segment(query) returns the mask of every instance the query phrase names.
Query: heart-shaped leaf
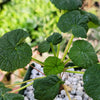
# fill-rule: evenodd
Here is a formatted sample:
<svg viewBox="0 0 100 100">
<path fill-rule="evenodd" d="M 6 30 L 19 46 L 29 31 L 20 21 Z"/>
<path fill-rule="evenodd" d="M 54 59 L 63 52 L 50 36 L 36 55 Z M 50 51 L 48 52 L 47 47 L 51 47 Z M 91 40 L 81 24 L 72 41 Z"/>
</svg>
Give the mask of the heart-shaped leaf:
<svg viewBox="0 0 100 100">
<path fill-rule="evenodd" d="M 44 41 L 40 43 L 38 47 L 38 51 L 41 53 L 48 52 L 50 49 L 50 43 L 48 41 Z"/>
<path fill-rule="evenodd" d="M 60 79 L 55 75 L 51 75 L 49 76 L 48 76 L 42 79 L 38 79 L 34 81 L 33 86 L 35 90 L 34 92 L 35 96 L 36 99 L 41 100 L 53 100 L 58 93 L 59 93 L 60 85 L 64 83 L 60 80 L 62 79 Z"/>
<path fill-rule="evenodd" d="M 48 42 L 52 42 L 53 45 L 55 45 L 59 44 L 62 40 L 62 35 L 58 33 L 53 33 L 53 35 L 49 36 L 47 39 Z"/>
<path fill-rule="evenodd" d="M 97 56 L 94 49 L 90 43 L 84 40 L 78 40 L 74 42 L 72 47 L 69 52 L 69 56 L 71 60 L 72 60 L 75 65 L 85 68 L 87 68 L 97 63 L 98 59 L 97 60 Z"/>
<path fill-rule="evenodd" d="M 0 38 L 0 69 L 4 70 L 5 71 L 13 71 L 19 68 L 23 68 L 24 67 L 30 62 L 32 54 L 32 51 L 29 45 L 25 43 L 24 42 L 25 39 L 28 35 L 28 33 L 23 30 L 19 29 L 15 30 L 14 30 L 5 34 L 4 36 Z"/>
<path fill-rule="evenodd" d="M 77 9 L 82 6 L 82 0 L 51 0 L 51 1 L 58 9 L 69 10 L 73 10 Z"/>
<path fill-rule="evenodd" d="M 100 100 L 100 64 L 95 64 L 97 65 L 93 65 L 93 66 L 88 68 L 85 73 L 83 77 L 85 91 L 89 96 L 93 98 L 93 100 Z"/>
<path fill-rule="evenodd" d="M 61 63 L 61 60 L 59 58 L 50 56 L 50 57 L 47 58 L 44 63 L 44 70 L 43 68 L 45 75 L 53 75 L 51 74 L 58 75 L 56 74 L 61 73 L 64 69 L 64 65 L 62 61 Z"/>
<path fill-rule="evenodd" d="M 72 30 L 72 32 L 75 37 L 79 37 L 86 38 L 86 33 L 88 29 L 87 22 L 88 24 L 88 17 L 84 15 L 81 15 L 80 11 L 75 10 L 75 11 L 68 12 L 62 15 L 59 20 L 58 24 L 57 24 L 59 29 L 63 32 L 67 32 L 71 30 Z"/>
</svg>

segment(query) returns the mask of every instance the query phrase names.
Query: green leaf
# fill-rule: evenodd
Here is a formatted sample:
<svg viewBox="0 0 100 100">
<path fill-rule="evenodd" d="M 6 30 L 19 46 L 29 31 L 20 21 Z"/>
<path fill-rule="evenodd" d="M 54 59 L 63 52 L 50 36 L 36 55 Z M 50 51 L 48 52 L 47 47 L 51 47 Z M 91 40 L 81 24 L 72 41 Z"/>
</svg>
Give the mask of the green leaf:
<svg viewBox="0 0 100 100">
<path fill-rule="evenodd" d="M 21 95 L 20 94 L 8 93 L 6 93 L 12 90 L 10 89 L 5 87 L 3 83 L 0 82 L 0 100 L 24 100 L 24 97 Z"/>
<path fill-rule="evenodd" d="M 38 47 L 38 51 L 41 53 L 48 52 L 50 49 L 50 45 L 48 41 L 44 41 L 40 43 Z"/>
<path fill-rule="evenodd" d="M 75 10 L 75 11 L 68 12 L 62 15 L 59 20 L 58 24 L 57 24 L 59 29 L 63 32 L 70 32 L 68 31 L 72 30 L 72 32 L 75 37 L 79 37 L 86 38 L 86 33 L 88 29 L 87 22 L 88 24 L 88 17 L 84 15 L 81 15 L 80 11 Z"/>
<path fill-rule="evenodd" d="M 0 84 L 0 95 L 3 95 L 7 92 L 12 90 L 10 89 L 5 87 L 3 83 L 1 81 Z"/>
<path fill-rule="evenodd" d="M 89 19 L 89 23 L 88 24 L 89 28 L 94 28 L 98 26 L 100 26 L 100 21 L 97 16 L 91 13 L 81 10 L 80 9 L 81 14 L 87 16 Z M 91 24 L 92 24 L 92 25 L 91 26 Z"/>
<path fill-rule="evenodd" d="M 60 59 L 59 58 L 50 56 L 50 57 L 47 58 L 44 63 L 44 70 L 43 68 L 45 75 L 50 75 L 54 74 L 55 75 L 62 72 L 64 69 L 64 63 L 60 61 L 62 60 Z"/>
<path fill-rule="evenodd" d="M 58 33 L 53 33 L 53 35 L 49 36 L 47 39 L 48 42 L 52 42 L 53 45 L 55 45 L 59 44 L 62 40 L 62 35 Z"/>
<path fill-rule="evenodd" d="M 91 97 L 94 99 L 92 100 L 100 100 L 100 64 L 95 64 L 97 65 L 93 65 L 93 66 L 88 68 L 85 73 L 83 77 L 84 85 L 85 92 Z"/>
<path fill-rule="evenodd" d="M 75 65 L 85 68 L 87 68 L 93 65 L 94 63 L 95 65 L 98 61 L 97 56 L 94 49 L 90 43 L 84 40 L 78 40 L 74 42 L 72 47 L 69 52 L 69 56 L 71 60 L 72 60 Z"/>
<path fill-rule="evenodd" d="M 34 90 L 35 88 L 34 95 L 35 93 L 35 98 L 39 100 L 53 100 L 59 92 L 60 85 L 64 83 L 60 80 L 62 79 L 60 79 L 55 75 L 51 75 L 49 76 L 45 77 L 47 78 L 39 79 L 35 80 L 33 84 Z"/>
<path fill-rule="evenodd" d="M 10 93 L 6 93 L 4 96 L 4 99 L 2 100 L 24 100 L 24 96 L 19 94 Z"/>
<path fill-rule="evenodd" d="M 23 30 L 19 29 L 15 30 L 14 30 L 5 34 L 4 36 L 0 38 L 0 69 L 4 70 L 5 71 L 13 71 L 19 68 L 23 68 L 24 67 L 30 62 L 32 54 L 32 51 L 29 45 L 25 43 L 24 42 L 25 39 L 28 35 L 28 33 Z"/>
<path fill-rule="evenodd" d="M 87 36 L 86 35 L 86 31 L 83 27 L 79 26 L 74 26 L 72 29 L 72 31 L 73 35 L 78 37 L 82 37 L 86 38 Z M 82 32 L 83 32 L 83 34 L 79 34 Z"/>
<path fill-rule="evenodd" d="M 77 9 L 82 6 L 82 0 L 51 0 L 51 1 L 58 9 L 67 10 L 73 10 Z"/>
</svg>

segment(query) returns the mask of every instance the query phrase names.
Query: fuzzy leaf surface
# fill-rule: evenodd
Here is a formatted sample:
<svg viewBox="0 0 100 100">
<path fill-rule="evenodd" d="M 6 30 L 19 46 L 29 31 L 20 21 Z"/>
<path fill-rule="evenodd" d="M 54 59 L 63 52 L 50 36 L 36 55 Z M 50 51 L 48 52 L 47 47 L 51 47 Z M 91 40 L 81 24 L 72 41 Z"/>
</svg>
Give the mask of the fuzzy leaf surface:
<svg viewBox="0 0 100 100">
<path fill-rule="evenodd" d="M 34 92 L 35 96 L 36 99 L 41 100 L 53 100 L 59 92 L 60 85 L 64 83 L 60 80 L 62 79 L 60 79 L 55 75 L 51 75 L 49 76 L 48 76 L 42 79 L 38 79 L 34 81 L 33 86 L 35 90 Z"/>
<path fill-rule="evenodd" d="M 5 34 L 4 36 L 0 38 L 0 69 L 1 69 L 5 71 L 13 71 L 19 68 L 23 68 L 24 67 L 30 62 L 32 54 L 32 51 L 29 45 L 25 43 L 24 42 L 25 39 L 28 35 L 28 33 L 23 30 L 19 29 L 15 30 L 14 30 Z"/>
<path fill-rule="evenodd" d="M 61 59 L 58 59 L 60 58 L 50 56 L 50 57 L 47 58 L 44 63 L 44 70 L 43 68 L 45 75 L 53 75 L 51 74 L 57 75 L 57 74 L 62 72 L 64 69 L 64 65 L 62 61 L 61 63 Z"/>
<path fill-rule="evenodd" d="M 7 93 L 4 95 L 4 99 L 2 100 L 24 100 L 24 96 L 23 96 L 19 94 L 9 93 Z"/>
<path fill-rule="evenodd" d="M 38 51 L 41 53 L 48 52 L 50 49 L 50 45 L 48 41 L 44 41 L 40 43 L 38 47 Z"/>
<path fill-rule="evenodd" d="M 100 22 L 99 18 L 95 15 L 91 13 L 81 10 L 80 11 L 82 15 L 84 15 L 88 16 L 89 20 L 89 22 L 90 22 L 98 26 L 100 26 Z"/>
<path fill-rule="evenodd" d="M 80 11 L 74 10 L 75 11 L 68 12 L 62 15 L 59 20 L 58 24 L 57 24 L 59 29 L 63 32 L 70 32 L 68 31 L 72 30 L 72 34 L 76 37 L 79 37 L 86 38 L 86 33 L 88 29 L 87 22 L 88 24 L 88 17 L 84 15 L 81 15 Z"/>
<path fill-rule="evenodd" d="M 53 35 L 49 36 L 47 39 L 48 42 L 52 42 L 53 45 L 55 45 L 59 44 L 62 40 L 62 35 L 58 33 L 53 33 Z"/>
<path fill-rule="evenodd" d="M 93 65 L 94 66 L 88 68 L 85 73 L 83 77 L 84 85 L 85 92 L 91 97 L 94 99 L 92 100 L 100 100 L 100 64 L 97 64 Z"/>
<path fill-rule="evenodd" d="M 0 82 L 0 100 L 24 100 L 24 97 L 21 95 L 20 94 L 8 93 L 6 93 L 12 90 L 10 89 L 5 87 L 3 83 Z"/>
<path fill-rule="evenodd" d="M 95 65 L 98 61 L 97 56 L 94 49 L 90 43 L 84 40 L 78 40 L 74 42 L 72 47 L 69 52 L 69 56 L 71 60 L 72 60 L 75 65 L 85 68 L 87 68 L 93 65 L 94 63 Z"/>
<path fill-rule="evenodd" d="M 82 6 L 82 0 L 51 0 L 51 1 L 58 9 L 67 10 L 73 10 L 77 9 Z"/>
</svg>

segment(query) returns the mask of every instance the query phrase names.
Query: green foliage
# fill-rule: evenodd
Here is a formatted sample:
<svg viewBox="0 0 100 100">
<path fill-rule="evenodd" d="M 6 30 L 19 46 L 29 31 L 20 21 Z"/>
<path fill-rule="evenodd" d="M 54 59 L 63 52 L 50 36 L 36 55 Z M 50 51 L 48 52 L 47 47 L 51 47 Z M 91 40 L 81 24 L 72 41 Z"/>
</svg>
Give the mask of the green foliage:
<svg viewBox="0 0 100 100">
<path fill-rule="evenodd" d="M 40 43 L 38 47 L 38 51 L 41 53 L 48 52 L 50 49 L 50 43 L 48 41 L 44 41 Z"/>
<path fill-rule="evenodd" d="M 57 23 L 58 16 L 60 16 L 60 11 L 53 6 L 50 2 L 49 0 L 10 0 L 12 1 L 7 4 L 3 6 L 3 10 L 0 13 L 0 37 L 5 33 L 12 30 L 20 28 L 23 29 L 27 30 L 30 35 L 30 38 L 34 40 L 35 38 L 37 42 L 39 42 L 43 40 L 43 36 L 45 39 L 46 34 L 50 34 L 53 30 L 58 31 L 58 29 L 56 25 L 54 24 Z M 36 44 L 36 42 L 32 43 L 35 44 Z"/>
<path fill-rule="evenodd" d="M 47 78 L 39 79 L 35 80 L 33 86 L 35 90 L 34 92 L 35 96 L 36 99 L 41 100 L 53 100 L 55 97 L 59 92 L 60 85 L 64 83 L 60 80 L 62 79 L 60 79 L 55 75 L 51 75 L 49 76 L 45 77 Z"/>
<path fill-rule="evenodd" d="M 80 11 L 82 15 L 84 15 L 88 16 L 89 20 L 89 22 L 90 22 L 98 26 L 100 26 L 100 21 L 97 16 L 91 13 L 81 10 Z M 90 28 L 90 27 L 89 26 L 89 28 Z"/>
<path fill-rule="evenodd" d="M 50 0 L 57 8 L 65 10 L 73 10 L 77 9 L 82 6 L 82 0 Z"/>
<path fill-rule="evenodd" d="M 51 56 L 50 56 L 45 60 L 44 65 L 44 70 L 43 68 L 45 75 L 53 75 L 51 74 L 56 75 L 57 75 L 57 74 L 62 72 L 64 69 L 64 65 L 62 61 L 61 63 L 61 60 L 59 58 Z"/>
<path fill-rule="evenodd" d="M 88 29 L 87 22 L 88 24 L 88 17 L 84 15 L 81 15 L 80 11 L 76 10 L 73 11 L 69 12 L 68 12 L 62 15 L 59 20 L 58 25 L 59 29 L 63 32 L 70 32 L 68 31 L 72 30 L 72 32 L 75 37 L 79 37 L 86 38 L 86 33 Z"/>
<path fill-rule="evenodd" d="M 4 99 L 2 100 L 24 100 L 24 96 L 23 96 L 19 94 L 9 93 L 7 93 L 4 95 Z"/>
<path fill-rule="evenodd" d="M 62 35 L 58 33 L 53 33 L 53 35 L 49 36 L 47 39 L 47 41 L 53 44 L 54 45 L 55 45 L 59 44 L 62 40 Z"/>
<path fill-rule="evenodd" d="M 92 65 L 97 63 L 98 59 L 97 60 L 97 56 L 94 49 L 90 43 L 84 40 L 78 40 L 74 42 L 72 47 L 69 52 L 69 56 L 71 60 L 72 60 L 75 65 L 85 68 L 91 67 Z"/>
<path fill-rule="evenodd" d="M 85 90 L 88 95 L 94 99 L 92 100 L 100 100 L 100 64 L 95 64 L 97 65 L 94 65 L 88 68 L 85 73 L 83 77 L 84 85 Z"/>
<path fill-rule="evenodd" d="M 9 91 L 11 91 L 11 89 L 5 87 L 3 83 L 0 82 L 0 100 L 24 100 L 24 97 L 22 95 L 18 94 L 10 93 L 6 93 Z"/>
<path fill-rule="evenodd" d="M 20 29 L 16 29 L 18 30 L 14 30 L 5 34 L 4 36 L 0 38 L 0 69 L 1 69 L 5 71 L 13 71 L 19 68 L 23 68 L 24 67 L 30 62 L 32 54 L 32 50 L 31 50 L 30 46 L 25 43 L 24 42 L 25 39 L 28 35 L 28 33 Z"/>
</svg>

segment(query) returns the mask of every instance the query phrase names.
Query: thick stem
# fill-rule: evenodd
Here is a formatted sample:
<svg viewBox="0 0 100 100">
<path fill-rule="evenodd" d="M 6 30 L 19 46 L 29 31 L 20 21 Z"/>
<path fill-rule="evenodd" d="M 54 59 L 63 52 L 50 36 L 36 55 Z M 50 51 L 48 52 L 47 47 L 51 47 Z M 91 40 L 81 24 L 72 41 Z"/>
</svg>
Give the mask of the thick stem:
<svg viewBox="0 0 100 100">
<path fill-rule="evenodd" d="M 35 61 L 33 62 L 35 62 L 41 65 L 42 66 L 44 66 L 44 63 L 34 58 L 31 59 Z"/>
<path fill-rule="evenodd" d="M 24 89 L 25 88 L 33 84 L 33 82 L 31 83 L 26 85 L 16 90 L 9 92 L 10 93 L 14 93 Z"/>
<path fill-rule="evenodd" d="M 66 72 L 72 73 L 83 74 L 84 74 L 84 72 L 76 71 L 71 71 L 67 70 Z"/>
<path fill-rule="evenodd" d="M 78 68 L 80 67 L 78 66 L 74 66 L 72 67 L 64 68 L 67 69 Z"/>
<path fill-rule="evenodd" d="M 66 64 L 70 61 L 72 60 L 69 58 L 63 63 Z"/>
<path fill-rule="evenodd" d="M 52 43 L 50 43 L 51 48 L 54 55 L 56 58 L 56 52 L 55 51 Z"/>
<path fill-rule="evenodd" d="M 73 40 L 74 36 L 73 33 L 65 49 L 64 54 L 62 58 L 62 60 L 63 62 L 69 50 Z"/>
<path fill-rule="evenodd" d="M 37 79 L 44 78 L 46 76 L 42 77 L 32 79 L 22 82 L 10 85 L 6 85 L 6 87 L 12 87 L 17 85 L 21 85 L 21 84 L 25 83 L 36 80 Z"/>
<path fill-rule="evenodd" d="M 65 85 L 63 83 L 63 87 L 69 99 L 70 100 L 71 100 L 71 98 Z"/>
<path fill-rule="evenodd" d="M 60 46 L 60 44 L 58 44 L 57 49 L 57 58 L 59 56 Z"/>
</svg>

